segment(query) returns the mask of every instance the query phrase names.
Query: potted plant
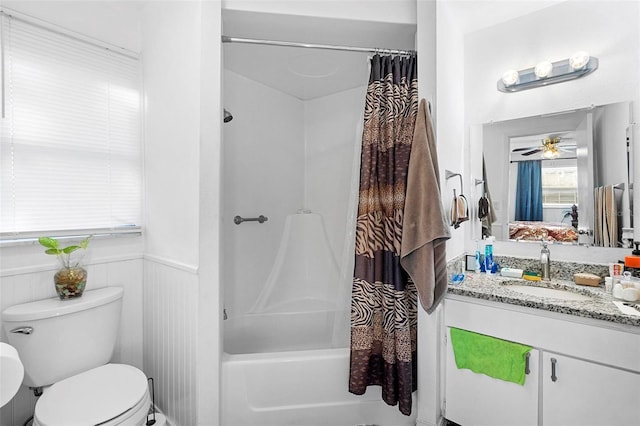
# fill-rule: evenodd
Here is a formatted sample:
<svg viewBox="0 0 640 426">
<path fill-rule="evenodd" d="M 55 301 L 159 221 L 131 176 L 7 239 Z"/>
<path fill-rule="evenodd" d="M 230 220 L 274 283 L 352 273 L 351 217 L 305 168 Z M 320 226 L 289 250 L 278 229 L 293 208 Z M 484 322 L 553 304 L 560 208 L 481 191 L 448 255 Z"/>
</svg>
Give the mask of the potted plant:
<svg viewBox="0 0 640 426">
<path fill-rule="evenodd" d="M 54 276 L 54 281 L 57 293 L 61 300 L 69 299 L 81 296 L 85 288 L 87 276 L 87 272 L 80 264 L 92 236 L 90 235 L 83 240 L 77 245 L 70 245 L 65 247 L 61 247 L 59 241 L 54 238 L 48 237 L 40 237 L 38 240 L 40 244 L 46 248 L 45 253 L 51 255 L 55 255 L 61 263 L 61 268 Z"/>
</svg>

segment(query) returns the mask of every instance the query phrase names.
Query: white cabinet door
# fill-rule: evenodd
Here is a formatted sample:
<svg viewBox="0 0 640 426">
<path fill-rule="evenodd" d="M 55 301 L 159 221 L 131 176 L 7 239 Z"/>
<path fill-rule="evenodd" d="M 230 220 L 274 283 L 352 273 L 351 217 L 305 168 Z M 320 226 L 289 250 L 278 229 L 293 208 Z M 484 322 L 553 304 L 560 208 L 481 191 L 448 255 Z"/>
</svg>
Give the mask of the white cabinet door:
<svg viewBox="0 0 640 426">
<path fill-rule="evenodd" d="M 543 394 L 542 409 L 544 426 L 590 426 L 615 426 L 624 425 L 635 426 L 640 425 L 640 374 L 577 359 L 545 352 L 543 356 Z"/>
<path fill-rule="evenodd" d="M 496 379 L 464 369 L 457 369 L 450 339 L 447 339 L 445 417 L 449 420 L 465 426 L 514 426 L 538 426 L 538 398 L 539 352 L 534 349 L 530 351 L 529 366 L 530 373 L 526 376 L 524 386 Z"/>
</svg>

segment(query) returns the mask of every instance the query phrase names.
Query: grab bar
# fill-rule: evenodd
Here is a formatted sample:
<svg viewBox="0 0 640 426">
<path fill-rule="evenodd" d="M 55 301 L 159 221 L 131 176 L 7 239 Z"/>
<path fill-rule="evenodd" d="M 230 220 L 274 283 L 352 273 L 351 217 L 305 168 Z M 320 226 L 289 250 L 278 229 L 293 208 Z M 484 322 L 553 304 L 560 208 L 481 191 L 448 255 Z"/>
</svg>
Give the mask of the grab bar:
<svg viewBox="0 0 640 426">
<path fill-rule="evenodd" d="M 259 222 L 261 224 L 267 221 L 268 217 L 261 215 L 259 217 L 255 218 L 244 218 L 238 215 L 234 217 L 234 222 L 237 226 L 238 225 L 244 222 L 248 222 L 255 221 Z"/>
</svg>

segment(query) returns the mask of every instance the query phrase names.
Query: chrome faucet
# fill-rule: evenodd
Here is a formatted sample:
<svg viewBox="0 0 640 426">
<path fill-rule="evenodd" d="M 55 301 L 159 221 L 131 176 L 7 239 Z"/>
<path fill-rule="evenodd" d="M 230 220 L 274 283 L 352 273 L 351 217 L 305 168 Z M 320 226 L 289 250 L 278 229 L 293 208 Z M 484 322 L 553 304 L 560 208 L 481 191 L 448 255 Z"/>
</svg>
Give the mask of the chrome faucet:
<svg viewBox="0 0 640 426">
<path fill-rule="evenodd" d="M 550 251 L 545 240 L 542 243 L 543 247 L 541 251 L 540 259 L 541 267 L 541 276 L 542 280 L 549 281 L 550 279 Z"/>
</svg>

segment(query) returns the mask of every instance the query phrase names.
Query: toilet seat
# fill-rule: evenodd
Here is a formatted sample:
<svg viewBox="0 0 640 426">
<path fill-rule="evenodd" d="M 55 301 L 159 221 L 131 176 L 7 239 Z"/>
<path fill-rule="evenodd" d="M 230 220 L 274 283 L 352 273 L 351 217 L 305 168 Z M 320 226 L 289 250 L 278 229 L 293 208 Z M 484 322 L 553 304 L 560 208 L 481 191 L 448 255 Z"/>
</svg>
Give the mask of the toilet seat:
<svg viewBox="0 0 640 426">
<path fill-rule="evenodd" d="M 127 425 L 140 425 L 144 423 L 151 404 L 146 376 L 141 371 L 134 367 L 122 364 L 107 364 L 68 378 L 56 383 L 46 390 L 36 403 L 34 418 L 34 425 L 48 426 Z"/>
</svg>

